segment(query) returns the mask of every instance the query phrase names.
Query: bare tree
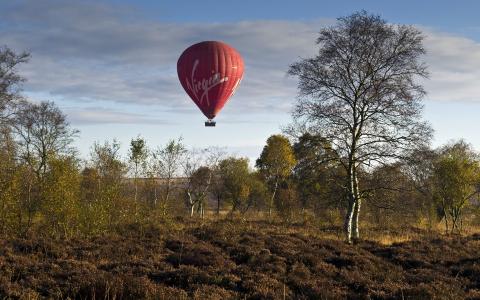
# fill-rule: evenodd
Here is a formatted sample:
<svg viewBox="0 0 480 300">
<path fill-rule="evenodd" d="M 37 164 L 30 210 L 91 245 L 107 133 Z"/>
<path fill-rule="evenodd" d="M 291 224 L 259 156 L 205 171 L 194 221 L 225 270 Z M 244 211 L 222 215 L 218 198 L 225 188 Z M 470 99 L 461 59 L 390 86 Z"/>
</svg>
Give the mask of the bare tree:
<svg viewBox="0 0 480 300">
<path fill-rule="evenodd" d="M 186 203 L 190 212 L 190 216 L 194 215 L 195 205 L 202 219 L 204 217 L 206 204 L 209 194 L 214 192 L 215 185 L 217 180 L 216 176 L 218 169 L 220 160 L 225 156 L 225 152 L 221 148 L 213 147 L 200 150 L 196 149 L 189 151 L 183 162 L 183 170 L 187 180 L 185 187 Z"/>
<path fill-rule="evenodd" d="M 184 144 L 182 142 L 182 137 L 177 140 L 170 140 L 163 148 L 159 148 L 154 152 L 152 154 L 154 162 L 153 166 L 159 178 L 165 180 L 162 182 L 163 192 L 161 195 L 162 199 L 162 208 L 164 213 L 166 213 L 166 208 L 172 189 L 174 177 L 178 176 L 181 166 L 181 162 L 187 151 Z M 155 194 L 155 207 L 157 204 L 157 199 Z"/>
<path fill-rule="evenodd" d="M 299 77 L 299 98 L 293 115 L 296 121 L 305 124 L 308 130 L 326 138 L 339 155 L 339 162 L 346 170 L 347 194 L 348 207 L 344 226 L 347 243 L 359 238 L 358 222 L 362 199 L 362 190 L 358 183 L 358 171 L 362 168 L 368 168 L 377 164 L 403 157 L 403 153 L 426 143 L 431 135 L 431 130 L 427 123 L 420 121 L 422 107 L 421 100 L 425 93 L 422 86 L 416 82 L 417 78 L 427 77 L 426 67 L 419 59 L 425 52 L 422 44 L 423 38 L 421 32 L 411 26 L 395 25 L 388 24 L 378 16 L 371 15 L 363 11 L 339 19 L 336 25 L 321 30 L 317 43 L 320 45 L 319 54 L 313 58 L 304 59 L 290 66 L 289 74 Z"/>
<path fill-rule="evenodd" d="M 19 94 L 21 84 L 25 79 L 18 74 L 17 66 L 21 64 L 27 62 L 30 56 L 29 53 L 25 52 L 17 54 L 8 47 L 0 47 L 0 126 L 4 126 L 9 117 L 12 112 L 12 105 L 15 104 L 20 97 Z"/>
<path fill-rule="evenodd" d="M 440 215 L 434 200 L 434 193 L 435 189 L 434 174 L 435 163 L 439 157 L 439 152 L 427 147 L 417 149 L 411 153 L 409 157 L 403 162 L 402 170 L 410 179 L 412 187 L 416 192 L 418 200 L 417 200 L 423 215 L 427 217 L 428 225 L 431 227 L 435 225 L 438 220 L 437 220 Z"/>
<path fill-rule="evenodd" d="M 115 138 L 110 142 L 106 141 L 102 144 L 98 142 L 95 142 L 92 147 L 90 155 L 91 157 L 91 163 L 93 167 L 97 170 L 99 176 L 106 182 L 117 184 L 121 183 L 122 179 L 126 172 L 126 166 L 122 161 L 120 155 L 120 144 Z"/>
<path fill-rule="evenodd" d="M 33 170 L 39 180 L 47 171 L 49 156 L 53 154 L 61 154 L 72 153 L 74 150 L 71 145 L 74 137 L 78 134 L 77 130 L 71 128 L 65 114 L 52 102 L 42 102 L 38 104 L 25 101 L 22 101 L 18 110 L 16 113 L 14 121 L 15 132 L 19 139 L 19 143 L 21 146 L 21 157 Z"/>
</svg>

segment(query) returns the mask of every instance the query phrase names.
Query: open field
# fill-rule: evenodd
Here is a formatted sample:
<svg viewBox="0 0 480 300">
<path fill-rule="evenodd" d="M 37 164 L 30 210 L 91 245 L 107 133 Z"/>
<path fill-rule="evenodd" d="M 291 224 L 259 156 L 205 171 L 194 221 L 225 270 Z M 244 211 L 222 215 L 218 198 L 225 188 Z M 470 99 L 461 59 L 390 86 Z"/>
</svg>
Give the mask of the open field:
<svg viewBox="0 0 480 300">
<path fill-rule="evenodd" d="M 410 228 L 416 240 L 385 245 L 372 241 L 363 241 L 356 245 L 348 245 L 335 237 L 338 228 L 320 230 L 301 226 L 287 226 L 258 222 L 219 221 L 202 224 L 194 222 L 182 225 L 167 225 L 160 227 L 130 227 L 119 230 L 122 234 L 67 240 L 54 240 L 39 237 L 4 239 L 0 241 L 0 298 L 27 299 L 45 298 L 148 299 L 338 299 L 476 299 L 480 298 L 480 234 L 446 237 Z M 395 240 L 395 236 L 383 239 Z"/>
</svg>

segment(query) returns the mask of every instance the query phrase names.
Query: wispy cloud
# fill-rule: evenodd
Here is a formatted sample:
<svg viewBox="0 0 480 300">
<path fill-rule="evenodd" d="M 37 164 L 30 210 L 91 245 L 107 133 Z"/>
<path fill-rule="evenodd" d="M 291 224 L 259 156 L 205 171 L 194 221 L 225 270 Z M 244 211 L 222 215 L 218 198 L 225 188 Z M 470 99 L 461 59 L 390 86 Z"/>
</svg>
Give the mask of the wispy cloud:
<svg viewBox="0 0 480 300">
<path fill-rule="evenodd" d="M 308 22 L 294 21 L 248 21 L 229 23 L 176 24 L 146 19 L 131 7 L 90 1 L 25 0 L 0 3 L 0 31 L 2 42 L 20 51 L 26 49 L 32 52 L 32 61 L 21 69 L 28 81 L 25 87 L 27 91 L 46 93 L 71 105 L 78 103 L 91 103 L 92 107 L 99 100 L 120 104 L 126 103 L 141 106 L 152 106 L 177 113 L 192 112 L 192 104 L 185 100 L 186 96 L 178 81 L 176 73 L 176 61 L 183 50 L 191 44 L 203 40 L 222 40 L 236 47 L 244 58 L 246 66 L 244 81 L 229 106 L 240 113 L 287 113 L 291 107 L 297 92 L 295 79 L 286 76 L 288 65 L 302 57 L 310 57 L 316 53 L 315 39 L 321 27 L 334 21 L 320 20 Z M 480 101 L 480 45 L 477 41 L 424 28 L 427 37 L 425 43 L 428 53 L 426 59 L 430 67 L 431 79 L 425 82 L 429 99 L 455 101 Z M 123 112 L 121 104 L 114 109 L 93 112 L 80 109 L 69 111 L 73 122 L 81 123 L 124 122 L 154 122 L 146 116 Z"/>
<path fill-rule="evenodd" d="M 29 49 L 32 53 L 32 61 L 21 70 L 28 80 L 25 88 L 33 92 L 47 92 L 53 96 L 78 101 L 101 100 L 178 108 L 184 107 L 191 104 L 184 101 L 185 95 L 178 81 L 176 73 L 176 62 L 183 50 L 191 44 L 203 40 L 222 40 L 236 47 L 244 57 L 246 68 L 244 80 L 235 97 L 235 106 L 242 111 L 254 111 L 288 110 L 295 91 L 295 80 L 284 75 L 289 65 L 300 56 L 311 56 L 314 52 L 314 40 L 319 27 L 329 21 L 305 22 L 267 21 L 249 21 L 233 23 L 191 24 L 176 24 L 148 21 L 141 18 L 137 14 L 129 15 L 125 9 L 89 1 L 49 1 L 21 1 L 20 4 L 7 6 L 0 10 L 0 16 L 5 24 L 1 32 L 4 42 L 17 49 Z"/>
<path fill-rule="evenodd" d="M 70 122 L 75 125 L 87 125 L 110 124 L 163 124 L 161 125 L 173 124 L 170 120 L 161 119 L 143 114 L 139 113 L 131 113 L 102 108 L 103 107 L 88 107 L 81 109 L 70 109 L 68 108 L 64 110 L 69 117 Z"/>
<path fill-rule="evenodd" d="M 457 36 L 448 33 L 436 31 L 427 27 L 424 31 L 426 35 L 425 45 L 427 50 L 426 60 L 430 70 L 431 75 L 429 80 L 425 82 L 425 87 L 429 93 L 428 99 L 436 101 L 456 101 L 469 102 L 471 101 L 480 102 L 480 86 L 478 83 L 480 79 L 480 42 L 465 37 Z"/>
</svg>

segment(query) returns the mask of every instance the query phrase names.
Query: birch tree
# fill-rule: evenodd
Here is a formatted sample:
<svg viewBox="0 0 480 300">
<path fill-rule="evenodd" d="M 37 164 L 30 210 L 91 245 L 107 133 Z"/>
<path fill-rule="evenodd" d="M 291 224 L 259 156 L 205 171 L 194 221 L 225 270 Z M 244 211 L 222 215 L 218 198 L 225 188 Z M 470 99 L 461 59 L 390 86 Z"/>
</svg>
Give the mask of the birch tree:
<svg viewBox="0 0 480 300">
<path fill-rule="evenodd" d="M 315 57 L 302 59 L 289 67 L 289 74 L 298 77 L 299 96 L 293 115 L 295 121 L 304 124 L 308 131 L 326 138 L 331 144 L 339 156 L 338 161 L 346 171 L 347 200 L 348 206 L 344 224 L 345 236 L 348 243 L 359 238 L 358 220 L 360 215 L 362 199 L 362 190 L 358 180 L 358 171 L 363 168 L 367 169 L 375 165 L 403 157 L 407 151 L 426 143 L 431 135 L 431 128 L 421 120 L 422 105 L 421 100 L 425 92 L 418 79 L 427 77 L 427 67 L 420 59 L 425 53 L 423 45 L 423 36 L 420 31 L 411 26 L 389 24 L 378 16 L 362 11 L 346 17 L 339 18 L 337 24 L 322 29 L 318 38 L 319 52 Z"/>
<path fill-rule="evenodd" d="M 145 139 L 139 137 L 135 138 L 137 139 L 132 139 L 130 143 L 129 157 L 129 161 L 133 164 L 134 172 L 134 190 L 135 188 L 134 199 L 137 203 L 138 187 L 138 179 L 140 172 L 140 168 L 146 169 L 146 160 L 148 156 L 148 150 L 146 144 Z"/>
<path fill-rule="evenodd" d="M 185 191 L 185 201 L 189 211 L 190 217 L 193 217 L 195 207 L 198 203 L 198 199 L 195 195 L 194 191 L 196 186 L 195 181 L 197 177 L 195 175 L 198 169 L 202 167 L 202 152 L 196 149 L 187 152 L 187 154 L 184 158 L 182 164 L 183 172 L 186 178 L 187 178 L 187 182 L 184 189 Z"/>
<path fill-rule="evenodd" d="M 195 206 L 202 219 L 204 216 L 208 198 L 210 194 L 215 194 L 214 190 L 217 183 L 218 184 L 216 176 L 218 174 L 219 164 L 220 160 L 224 157 L 225 153 L 223 149 L 215 147 L 211 147 L 209 148 L 200 150 L 196 149 L 191 150 L 184 158 L 182 165 L 184 174 L 187 178 L 187 180 L 184 188 L 186 197 L 186 201 L 191 217 L 193 217 Z"/>
<path fill-rule="evenodd" d="M 177 140 L 171 140 L 163 147 L 158 149 L 154 152 L 152 154 L 154 162 L 154 167 L 159 178 L 163 179 L 162 185 L 163 191 L 161 195 L 163 213 L 166 214 L 167 207 L 170 196 L 172 192 L 173 181 L 178 174 L 181 168 L 181 163 L 187 152 L 181 138 Z M 155 207 L 157 204 L 157 196 L 155 192 Z"/>
</svg>

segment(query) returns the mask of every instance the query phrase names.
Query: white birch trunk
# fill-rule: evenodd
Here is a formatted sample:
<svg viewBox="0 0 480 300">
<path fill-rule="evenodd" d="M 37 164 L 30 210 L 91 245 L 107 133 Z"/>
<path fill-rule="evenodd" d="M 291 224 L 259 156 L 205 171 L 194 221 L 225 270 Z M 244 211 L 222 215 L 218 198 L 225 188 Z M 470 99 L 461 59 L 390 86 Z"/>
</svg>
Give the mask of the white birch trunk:
<svg viewBox="0 0 480 300">
<path fill-rule="evenodd" d="M 347 213 L 345 218 L 344 229 L 346 237 L 346 242 L 349 244 L 353 243 L 352 242 L 352 224 L 353 218 L 354 204 L 352 201 L 352 199 L 349 199 L 349 201 Z"/>
<path fill-rule="evenodd" d="M 354 187 L 356 188 L 354 190 L 355 204 L 353 208 L 353 220 L 352 227 L 353 239 L 357 241 L 360 237 L 359 232 L 359 217 L 361 206 L 361 199 L 359 194 L 358 179 L 358 178 L 355 173 Z"/>
</svg>

